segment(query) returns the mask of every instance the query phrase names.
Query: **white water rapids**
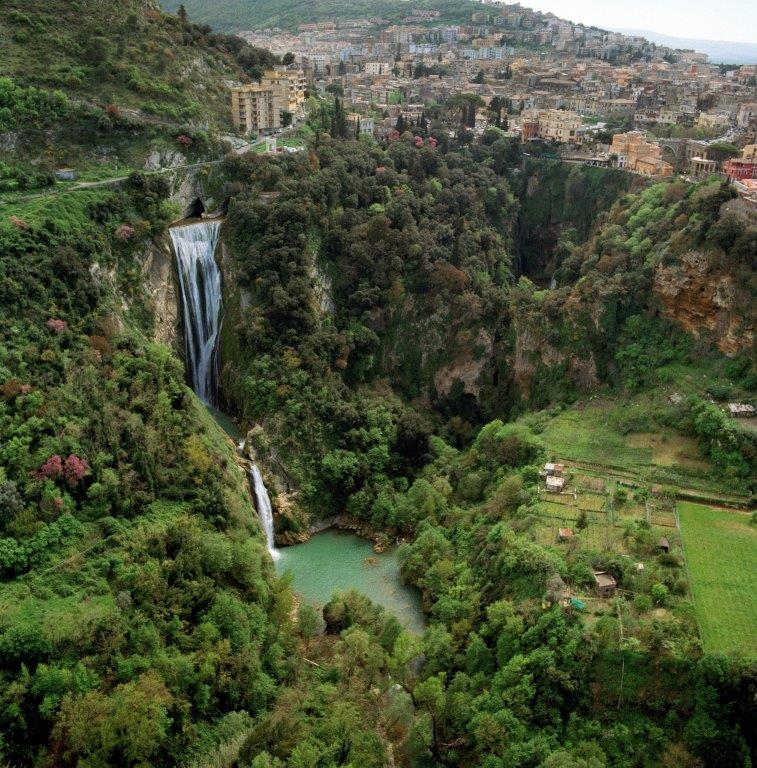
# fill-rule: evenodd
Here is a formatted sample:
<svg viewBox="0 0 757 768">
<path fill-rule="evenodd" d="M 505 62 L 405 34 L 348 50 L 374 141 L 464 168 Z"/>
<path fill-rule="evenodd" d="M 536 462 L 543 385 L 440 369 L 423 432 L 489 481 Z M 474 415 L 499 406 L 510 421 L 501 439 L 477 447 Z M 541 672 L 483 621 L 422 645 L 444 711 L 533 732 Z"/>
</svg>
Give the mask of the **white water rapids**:
<svg viewBox="0 0 757 768">
<path fill-rule="evenodd" d="M 182 302 L 186 363 L 190 386 L 206 404 L 217 405 L 218 358 L 217 349 L 221 319 L 221 273 L 214 256 L 219 237 L 221 225 L 220 221 L 201 221 L 193 224 L 174 227 L 169 229 L 177 259 Z"/>
</svg>

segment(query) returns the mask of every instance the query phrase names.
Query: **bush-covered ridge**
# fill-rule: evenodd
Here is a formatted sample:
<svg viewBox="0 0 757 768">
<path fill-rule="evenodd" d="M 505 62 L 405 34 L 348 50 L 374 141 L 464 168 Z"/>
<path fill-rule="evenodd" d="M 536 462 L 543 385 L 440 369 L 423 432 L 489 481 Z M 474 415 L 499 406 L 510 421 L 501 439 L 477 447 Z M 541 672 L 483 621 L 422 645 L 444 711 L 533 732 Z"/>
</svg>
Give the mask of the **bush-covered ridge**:
<svg viewBox="0 0 757 768">
<path fill-rule="evenodd" d="M 276 61 L 270 52 L 250 46 L 239 38 L 215 33 L 210 29 L 164 13 L 149 0 L 129 0 L 119 3 L 90 0 L 7 1 L 0 17 L 0 37 L 3 41 L 3 60 L 0 64 L 0 131 L 6 134 L 0 157 L 0 192 L 21 191 L 50 184 L 55 167 L 68 166 L 98 174 L 123 175 L 124 168 L 142 168 L 148 156 L 156 151 L 170 157 L 179 153 L 196 160 L 220 153 L 213 143 L 214 133 L 232 129 L 227 85 L 251 80 Z"/>
<path fill-rule="evenodd" d="M 413 8 L 442 11 L 441 21 L 461 23 L 469 21 L 472 11 L 483 9 L 481 4 L 470 0 L 418 0 L 411 5 L 403 0 L 353 0 L 347 4 L 334 0 L 319 0 L 315 3 L 303 3 L 299 0 L 277 0 L 277 2 L 241 0 L 188 0 L 182 3 L 177 0 L 160 0 L 162 7 L 175 13 L 183 4 L 192 19 L 212 25 L 216 29 L 233 32 L 259 28 L 274 27 L 296 30 L 301 23 L 330 22 L 336 19 L 367 18 L 378 17 L 396 22 L 407 16 Z"/>
<path fill-rule="evenodd" d="M 184 384 L 182 366 L 168 349 L 148 342 L 140 323 L 145 311 L 137 312 L 139 260 L 144 243 L 173 217 L 162 182 L 135 177 L 120 194 L 78 198 L 82 205 L 66 206 L 63 197 L 56 201 L 57 218 L 25 219 L 19 216 L 0 225 L 0 327 L 0 629 L 0 756 L 10 764 L 27 765 L 50 759 L 61 765 L 157 765 L 169 760 L 182 765 L 199 737 L 185 726 L 206 729 L 222 715 L 238 708 L 253 711 L 269 703 L 283 671 L 276 661 L 277 589 L 241 468 L 235 465 L 234 452 Z M 122 315 L 125 298 L 134 305 L 134 312 Z"/>
</svg>

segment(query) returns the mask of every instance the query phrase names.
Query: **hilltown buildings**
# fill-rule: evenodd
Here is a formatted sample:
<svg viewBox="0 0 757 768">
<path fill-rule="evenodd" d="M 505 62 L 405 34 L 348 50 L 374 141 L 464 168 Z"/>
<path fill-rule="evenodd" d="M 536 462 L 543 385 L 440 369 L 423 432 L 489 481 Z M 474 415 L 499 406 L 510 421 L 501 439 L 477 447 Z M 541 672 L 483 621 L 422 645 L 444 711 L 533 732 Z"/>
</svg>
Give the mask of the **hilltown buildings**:
<svg viewBox="0 0 757 768">
<path fill-rule="evenodd" d="M 577 113 L 555 109 L 542 110 L 531 109 L 522 111 L 521 118 L 523 129 L 523 138 L 528 141 L 535 138 L 562 143 L 580 144 L 582 140 L 586 130 L 581 117 Z"/>
<path fill-rule="evenodd" d="M 257 84 L 238 87 L 233 97 L 234 123 L 247 133 L 279 126 L 283 112 L 302 113 L 306 88 L 316 94 L 339 93 L 348 112 L 359 116 L 360 133 L 366 134 L 373 120 L 374 136 L 390 136 L 401 114 L 404 126 L 416 126 L 427 108 L 434 104 L 433 128 L 454 132 L 460 129 L 460 109 L 443 109 L 451 98 L 462 95 L 480 100 L 473 116 L 467 115 L 467 129 L 479 135 L 496 120 L 526 141 L 547 142 L 556 153 L 560 148 L 600 165 L 616 164 L 643 175 L 666 176 L 675 170 L 698 177 L 725 170 L 708 153 L 709 142 L 735 143 L 738 147 L 757 143 L 757 68 L 749 66 L 723 71 L 700 54 L 653 45 L 646 40 L 573 23 L 517 5 L 496 3 L 458 24 L 445 23 L 440 12 L 428 8 L 416 9 L 410 1 L 402 24 L 373 17 L 340 22 L 302 25 L 297 35 L 271 28 L 242 34 L 249 41 L 280 55 L 291 51 L 300 70 L 296 84 L 291 78 L 294 67 L 280 68 Z M 748 180 L 743 157 L 727 166 L 733 179 Z M 488 108 L 496 99 L 502 108 L 494 111 Z M 611 134 L 621 134 L 611 150 Z"/>
<path fill-rule="evenodd" d="M 232 119 L 236 130 L 246 134 L 256 134 L 281 127 L 284 113 L 295 114 L 301 110 L 305 100 L 306 80 L 302 70 L 277 69 L 266 71 L 261 78 L 260 82 L 231 88 Z"/>
<path fill-rule="evenodd" d="M 274 95 L 272 90 L 259 84 L 253 84 L 233 88 L 231 92 L 232 108 L 232 119 L 236 130 L 245 134 L 255 134 L 280 127 L 281 123 L 280 114 L 274 109 Z"/>
<path fill-rule="evenodd" d="M 646 140 L 641 132 L 630 132 L 623 134 L 615 134 L 610 149 L 611 155 L 616 155 L 618 167 L 643 175 L 653 177 L 663 177 L 673 175 L 674 170 L 672 164 L 662 160 L 662 148 L 657 144 Z"/>
</svg>

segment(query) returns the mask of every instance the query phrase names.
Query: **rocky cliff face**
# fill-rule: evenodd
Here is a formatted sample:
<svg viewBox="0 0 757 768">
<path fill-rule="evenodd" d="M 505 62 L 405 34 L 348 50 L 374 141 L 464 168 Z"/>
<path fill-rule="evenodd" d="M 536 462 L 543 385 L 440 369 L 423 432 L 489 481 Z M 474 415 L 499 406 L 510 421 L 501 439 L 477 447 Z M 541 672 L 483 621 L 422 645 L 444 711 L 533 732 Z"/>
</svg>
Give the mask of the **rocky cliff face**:
<svg viewBox="0 0 757 768">
<path fill-rule="evenodd" d="M 722 267 L 714 267 L 715 260 L 712 254 L 700 251 L 691 251 L 683 256 L 676 264 L 667 267 L 659 266 L 655 273 L 654 290 L 664 308 L 664 314 L 697 338 L 707 336 L 726 355 L 733 356 L 752 347 L 754 342 L 755 311 L 748 285 L 738 284 L 734 275 Z"/>
<path fill-rule="evenodd" d="M 175 275 L 173 254 L 166 236 L 151 244 L 145 253 L 142 265 L 143 285 L 147 301 L 154 319 L 154 339 L 170 347 L 181 355 L 182 348 L 179 318 L 179 299 Z"/>
</svg>

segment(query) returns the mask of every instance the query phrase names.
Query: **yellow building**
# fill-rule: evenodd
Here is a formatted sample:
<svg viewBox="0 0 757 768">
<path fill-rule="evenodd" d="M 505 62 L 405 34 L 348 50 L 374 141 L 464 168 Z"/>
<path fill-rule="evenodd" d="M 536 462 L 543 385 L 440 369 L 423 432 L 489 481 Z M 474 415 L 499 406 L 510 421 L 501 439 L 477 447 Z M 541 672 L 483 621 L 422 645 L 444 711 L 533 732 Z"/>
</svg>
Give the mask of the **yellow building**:
<svg viewBox="0 0 757 768">
<path fill-rule="evenodd" d="M 529 109 L 523 111 L 521 116 L 524 123 L 538 123 L 538 130 L 536 137 L 561 143 L 571 143 L 578 144 L 582 142 L 585 130 L 582 118 L 574 112 L 556 109 Z"/>
<path fill-rule="evenodd" d="M 662 149 L 658 144 L 648 142 L 640 132 L 633 131 L 627 133 L 614 135 L 609 153 L 617 156 L 618 167 L 647 176 L 664 177 L 673 175 L 673 165 L 661 159 Z"/>
<path fill-rule="evenodd" d="M 264 73 L 261 79 L 261 86 L 269 88 L 273 91 L 278 111 L 286 111 L 295 114 L 300 110 L 305 101 L 306 79 L 302 70 L 295 70 L 283 69 L 281 70 L 269 70 Z"/>
<path fill-rule="evenodd" d="M 265 131 L 275 129 L 281 126 L 280 111 L 277 100 L 272 89 L 259 84 L 250 84 L 231 89 L 232 110 L 232 119 L 236 130 L 246 134 L 251 133 L 255 134 Z"/>
</svg>

